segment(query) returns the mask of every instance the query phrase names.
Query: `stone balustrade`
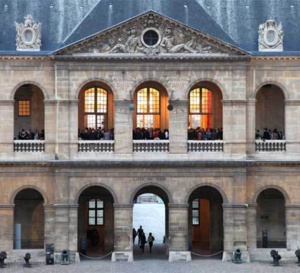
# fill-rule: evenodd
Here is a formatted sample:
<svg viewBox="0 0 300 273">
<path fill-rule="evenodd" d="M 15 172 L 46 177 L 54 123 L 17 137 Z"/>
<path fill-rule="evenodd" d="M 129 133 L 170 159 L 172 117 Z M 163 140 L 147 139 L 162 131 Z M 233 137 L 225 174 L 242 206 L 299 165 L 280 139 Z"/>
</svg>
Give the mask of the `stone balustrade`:
<svg viewBox="0 0 300 273">
<path fill-rule="evenodd" d="M 114 151 L 114 141 L 112 140 L 105 140 L 93 141 L 79 140 L 78 143 L 78 152 L 81 153 L 94 152 L 109 153 L 113 153 Z"/>
<path fill-rule="evenodd" d="M 284 140 L 256 140 L 255 143 L 255 151 L 258 152 L 285 152 L 286 150 L 286 141 Z"/>
<path fill-rule="evenodd" d="M 133 140 L 133 152 L 169 152 L 169 140 Z"/>
<path fill-rule="evenodd" d="M 223 152 L 224 148 L 224 141 L 220 140 L 207 141 L 207 140 L 202 141 L 200 140 L 188 140 L 188 152 Z"/>
<path fill-rule="evenodd" d="M 45 152 L 45 141 L 43 140 L 14 140 L 14 152 L 24 153 L 28 152 L 32 153 L 39 152 Z"/>
</svg>

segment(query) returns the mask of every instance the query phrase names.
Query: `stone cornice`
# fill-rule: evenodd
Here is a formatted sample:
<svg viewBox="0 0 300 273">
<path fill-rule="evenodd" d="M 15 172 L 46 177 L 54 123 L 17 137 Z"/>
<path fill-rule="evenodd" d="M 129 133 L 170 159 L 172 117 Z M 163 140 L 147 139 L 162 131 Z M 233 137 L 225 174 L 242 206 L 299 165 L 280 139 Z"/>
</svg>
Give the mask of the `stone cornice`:
<svg viewBox="0 0 300 273">
<path fill-rule="evenodd" d="M 293 210 L 300 210 L 300 204 L 296 205 L 298 204 L 286 204 L 285 207 L 286 209 Z"/>
<path fill-rule="evenodd" d="M 62 160 L 28 161 L 0 161 L 0 167 L 31 167 L 52 168 L 57 169 L 78 168 L 76 169 L 85 168 L 105 168 L 109 169 L 118 168 L 122 169 L 131 168 L 180 168 L 236 168 L 269 167 L 300 167 L 300 161 L 292 161 L 278 160 L 274 161 L 246 160 L 184 160 L 177 161 L 173 160 L 156 161 L 139 160 L 116 160 L 112 161 L 80 160 Z"/>
<path fill-rule="evenodd" d="M 113 205 L 115 209 L 133 209 L 133 204 L 116 204 L 114 203 Z"/>
<path fill-rule="evenodd" d="M 187 209 L 189 208 L 189 204 L 185 204 L 173 203 L 169 203 L 168 206 L 170 209 Z"/>
<path fill-rule="evenodd" d="M 8 100 L 10 99 L 6 100 L 0 100 L 0 105 L 3 106 L 7 105 L 10 106 L 14 105 L 15 101 L 13 100 Z"/>
<path fill-rule="evenodd" d="M 67 209 L 71 208 L 70 209 L 74 208 L 78 208 L 80 206 L 77 204 L 70 204 L 58 203 L 53 205 L 54 207 L 55 208 L 63 209 Z"/>
<path fill-rule="evenodd" d="M 229 55 L 197 54 L 168 54 L 156 56 L 150 56 L 142 55 L 134 54 L 136 55 L 130 54 L 103 54 L 99 55 L 93 54 L 95 55 L 60 55 L 52 56 L 53 60 L 58 61 L 78 62 L 79 61 L 91 62 L 108 61 L 136 61 L 140 62 L 141 61 L 149 62 L 172 61 L 170 62 L 178 61 L 182 62 L 183 61 L 209 61 L 207 62 L 216 61 L 220 61 L 225 62 L 247 61 L 251 58 L 249 56 Z"/>
<path fill-rule="evenodd" d="M 78 104 L 78 101 L 80 100 L 74 99 L 50 99 L 48 100 L 44 100 L 45 105 L 48 105 L 59 104 L 57 103 L 62 104 Z"/>
<path fill-rule="evenodd" d="M 245 104 L 249 101 L 245 100 L 221 100 L 223 101 L 223 105 L 231 105 L 235 104 L 236 105 L 241 104 Z"/>
<path fill-rule="evenodd" d="M 287 106 L 299 106 L 300 104 L 300 100 L 293 100 L 289 99 L 291 100 L 285 100 L 284 102 L 286 107 Z"/>
<path fill-rule="evenodd" d="M 0 210 L 3 209 L 1 210 L 6 209 L 13 209 L 15 205 L 13 204 L 8 204 L 0 203 Z"/>
<path fill-rule="evenodd" d="M 246 209 L 248 206 L 248 204 L 233 204 L 227 203 L 225 204 L 226 203 L 222 204 L 223 208 L 226 209 Z"/>
</svg>

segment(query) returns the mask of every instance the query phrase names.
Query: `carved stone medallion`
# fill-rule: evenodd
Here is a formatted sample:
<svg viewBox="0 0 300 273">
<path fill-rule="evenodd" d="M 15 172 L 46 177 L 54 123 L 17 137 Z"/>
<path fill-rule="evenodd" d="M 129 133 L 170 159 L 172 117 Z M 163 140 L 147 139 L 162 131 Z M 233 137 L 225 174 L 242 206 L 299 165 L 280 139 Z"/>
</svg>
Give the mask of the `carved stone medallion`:
<svg viewBox="0 0 300 273">
<path fill-rule="evenodd" d="M 278 52 L 283 51 L 283 35 L 282 24 L 277 25 L 275 21 L 273 20 L 268 20 L 267 22 L 259 25 L 259 36 L 258 41 L 259 47 L 259 51 L 276 51 Z"/>
<path fill-rule="evenodd" d="M 24 24 L 20 22 L 20 24 L 16 22 L 16 29 L 17 33 L 16 40 L 16 46 L 18 51 L 39 51 L 41 46 L 41 23 L 35 23 L 31 15 L 27 15 L 25 18 Z"/>
</svg>

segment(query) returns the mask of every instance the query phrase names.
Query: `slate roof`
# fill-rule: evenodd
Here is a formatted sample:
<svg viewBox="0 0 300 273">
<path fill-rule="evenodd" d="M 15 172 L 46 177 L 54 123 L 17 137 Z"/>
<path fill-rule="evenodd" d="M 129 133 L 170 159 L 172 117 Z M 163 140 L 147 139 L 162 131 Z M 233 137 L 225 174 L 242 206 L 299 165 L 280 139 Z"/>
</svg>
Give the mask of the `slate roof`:
<svg viewBox="0 0 300 273">
<path fill-rule="evenodd" d="M 47 54 L 58 49 L 128 20 L 133 17 L 151 10 L 187 25 L 204 33 L 239 47 L 244 50 L 259 55 L 300 55 L 300 1 L 296 0 L 42 0 L 0 0 L 0 54 L 35 54 L 40 55 Z M 17 52 L 15 43 L 16 35 L 15 22 L 23 23 L 26 14 L 31 14 L 36 22 L 42 22 L 42 48 L 40 53 Z M 284 34 L 283 46 L 285 51 L 281 53 L 258 53 L 258 25 L 265 22 L 269 19 L 275 19 L 277 23 L 282 22 Z"/>
</svg>

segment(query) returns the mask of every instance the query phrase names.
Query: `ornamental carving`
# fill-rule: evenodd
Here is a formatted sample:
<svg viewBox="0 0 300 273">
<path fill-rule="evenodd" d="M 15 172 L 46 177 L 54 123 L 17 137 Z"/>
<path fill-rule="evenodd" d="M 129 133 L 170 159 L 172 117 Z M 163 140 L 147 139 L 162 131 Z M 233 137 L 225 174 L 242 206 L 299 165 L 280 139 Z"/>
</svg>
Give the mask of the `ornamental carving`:
<svg viewBox="0 0 300 273">
<path fill-rule="evenodd" d="M 179 23 L 152 12 L 134 19 L 123 24 L 100 33 L 96 34 L 92 37 L 62 50 L 57 53 L 57 55 L 70 54 L 74 55 L 99 54 L 111 55 L 122 54 L 154 56 L 161 55 L 171 55 L 178 54 L 193 55 L 197 54 L 208 55 L 244 55 L 245 53 L 237 48 L 194 30 L 187 27 Z"/>
<path fill-rule="evenodd" d="M 27 15 L 25 18 L 24 24 L 15 22 L 17 34 L 16 39 L 16 46 L 18 51 L 39 51 L 41 47 L 41 23 L 35 23 L 31 15 Z"/>
<path fill-rule="evenodd" d="M 259 51 L 276 51 L 278 52 L 283 51 L 283 35 L 282 24 L 277 25 L 275 21 L 273 20 L 268 20 L 267 22 L 259 25 L 259 36 L 258 41 L 259 47 Z"/>
</svg>

